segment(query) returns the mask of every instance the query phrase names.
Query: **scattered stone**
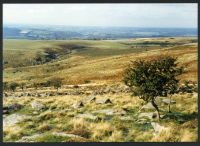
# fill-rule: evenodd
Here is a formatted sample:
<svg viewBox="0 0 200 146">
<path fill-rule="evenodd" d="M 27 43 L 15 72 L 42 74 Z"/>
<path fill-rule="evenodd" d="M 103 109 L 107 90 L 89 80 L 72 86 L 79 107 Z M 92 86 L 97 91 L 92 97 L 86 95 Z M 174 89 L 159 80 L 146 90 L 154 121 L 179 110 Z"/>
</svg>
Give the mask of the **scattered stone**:
<svg viewBox="0 0 200 146">
<path fill-rule="evenodd" d="M 146 118 L 151 120 L 157 118 L 157 114 L 155 113 L 151 113 L 153 112 L 149 113 L 140 113 L 138 117 L 138 119 Z"/>
<path fill-rule="evenodd" d="M 37 92 L 36 97 L 40 97 L 42 96 L 38 93 Z"/>
<path fill-rule="evenodd" d="M 57 95 L 64 95 L 64 93 L 60 92 L 58 92 Z"/>
<path fill-rule="evenodd" d="M 72 107 L 76 109 L 79 108 L 83 107 L 84 105 L 82 101 L 79 102 L 72 105 Z"/>
<path fill-rule="evenodd" d="M 15 103 L 10 105 L 9 104 L 8 109 L 12 110 L 16 110 L 14 111 L 21 109 L 23 106 L 21 104 Z"/>
<path fill-rule="evenodd" d="M 138 124 L 146 124 L 151 122 L 147 121 L 147 119 L 143 118 L 139 119 L 137 121 Z"/>
<path fill-rule="evenodd" d="M 34 115 L 37 115 L 40 114 L 36 111 L 33 112 Z"/>
<path fill-rule="evenodd" d="M 31 94 L 29 93 L 24 93 L 24 96 L 31 96 Z"/>
<path fill-rule="evenodd" d="M 127 113 L 123 110 L 119 110 L 111 109 L 102 109 L 104 110 L 99 110 L 92 112 L 95 113 L 108 115 L 124 115 Z"/>
<path fill-rule="evenodd" d="M 74 85 L 73 88 L 79 88 L 79 86 L 78 85 Z"/>
<path fill-rule="evenodd" d="M 4 92 L 3 96 L 6 97 L 8 97 L 8 93 Z"/>
<path fill-rule="evenodd" d="M 120 120 L 125 121 L 133 121 L 134 119 L 129 116 L 120 116 L 120 118 L 119 116 Z"/>
<path fill-rule="evenodd" d="M 122 116 L 126 114 L 126 111 L 122 109 L 116 109 L 114 113 L 114 115 L 121 115 Z"/>
<path fill-rule="evenodd" d="M 19 140 L 15 142 L 34 142 L 35 139 L 43 135 L 44 134 L 33 134 L 35 135 L 28 136 L 24 136 Z"/>
<path fill-rule="evenodd" d="M 81 101 L 84 103 L 86 103 L 89 102 L 87 103 L 93 102 L 97 99 L 96 98 L 95 96 L 91 96 L 87 97 Z"/>
<path fill-rule="evenodd" d="M 110 99 L 108 98 L 102 98 L 104 99 L 100 99 L 96 100 L 96 103 L 99 104 L 105 104 L 112 103 Z"/>
<path fill-rule="evenodd" d="M 145 105 L 141 107 L 143 108 L 140 109 L 140 111 L 143 110 L 155 110 L 155 109 L 151 103 L 150 102 Z"/>
<path fill-rule="evenodd" d="M 9 114 L 10 113 L 9 110 L 3 110 L 3 114 Z"/>
<path fill-rule="evenodd" d="M 155 122 L 151 122 L 151 124 L 155 132 L 156 133 L 158 133 L 163 132 L 161 131 L 168 129 L 166 127 L 162 126 Z"/>
<path fill-rule="evenodd" d="M 15 111 L 20 110 L 23 106 L 17 103 L 16 103 L 6 106 L 3 107 L 3 114 L 7 114 L 13 111 Z"/>
<path fill-rule="evenodd" d="M 91 120 L 96 121 L 100 120 L 101 119 L 97 116 L 95 116 L 91 114 L 87 113 L 88 114 L 80 114 L 75 117 L 78 118 L 82 118 Z"/>
<path fill-rule="evenodd" d="M 69 134 L 62 132 L 53 132 L 52 134 L 56 136 L 60 136 L 74 138 L 84 138 L 78 135 L 73 134 Z"/>
<path fill-rule="evenodd" d="M 19 122 L 20 122 L 28 118 L 30 118 L 30 116 L 18 114 L 12 114 L 10 115 L 9 115 L 3 119 L 3 127 L 12 126 Z"/>
<path fill-rule="evenodd" d="M 47 94 L 46 93 L 42 93 L 41 92 L 40 97 L 47 97 Z"/>
<path fill-rule="evenodd" d="M 55 94 L 53 93 L 49 93 L 49 96 L 55 96 Z"/>
<path fill-rule="evenodd" d="M 44 109 L 46 107 L 44 105 L 36 101 L 33 101 L 31 104 L 31 105 L 34 110 L 39 110 L 37 111 Z"/>
<path fill-rule="evenodd" d="M 104 110 L 99 110 L 92 112 L 95 113 L 104 114 L 109 115 L 113 115 L 114 113 L 114 109 L 102 109 Z"/>
<path fill-rule="evenodd" d="M 170 99 L 163 99 L 162 102 L 166 104 L 171 104 L 169 103 L 173 104 L 177 104 L 175 103 L 177 102 L 171 99 L 171 101 L 170 103 Z"/>
</svg>

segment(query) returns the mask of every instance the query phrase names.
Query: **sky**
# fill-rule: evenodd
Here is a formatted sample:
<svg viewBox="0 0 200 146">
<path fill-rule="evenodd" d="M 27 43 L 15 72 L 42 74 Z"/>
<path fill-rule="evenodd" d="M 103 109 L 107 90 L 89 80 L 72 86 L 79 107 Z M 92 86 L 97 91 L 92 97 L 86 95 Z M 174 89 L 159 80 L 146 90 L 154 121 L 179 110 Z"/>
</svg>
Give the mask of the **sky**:
<svg viewBox="0 0 200 146">
<path fill-rule="evenodd" d="M 197 28 L 197 4 L 187 3 L 175 4 L 146 4 L 141 4 L 3 4 L 3 24 L 30 24 L 55 25 L 78 26 L 101 26 L 105 27 L 110 26 L 139 27 L 168 27 Z"/>
</svg>

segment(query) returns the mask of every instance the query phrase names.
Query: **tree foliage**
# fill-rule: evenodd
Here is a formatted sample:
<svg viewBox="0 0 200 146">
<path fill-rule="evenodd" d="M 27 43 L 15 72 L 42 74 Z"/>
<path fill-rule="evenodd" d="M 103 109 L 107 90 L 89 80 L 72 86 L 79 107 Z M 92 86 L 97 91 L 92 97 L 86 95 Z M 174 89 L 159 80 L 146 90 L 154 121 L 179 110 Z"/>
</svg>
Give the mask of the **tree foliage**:
<svg viewBox="0 0 200 146">
<path fill-rule="evenodd" d="M 178 85 L 179 81 L 176 77 L 181 74 L 183 73 L 183 67 L 178 67 L 177 60 L 177 58 L 169 56 L 162 56 L 155 59 L 146 61 L 144 60 L 137 60 L 131 63 L 129 67 L 126 70 L 124 76 L 124 81 L 126 85 L 130 87 L 134 87 L 133 93 L 138 96 L 142 99 L 147 102 L 151 102 L 154 107 L 155 107 L 159 115 L 159 110 L 155 102 L 156 97 L 166 95 L 173 94 L 177 92 L 178 90 Z"/>
</svg>

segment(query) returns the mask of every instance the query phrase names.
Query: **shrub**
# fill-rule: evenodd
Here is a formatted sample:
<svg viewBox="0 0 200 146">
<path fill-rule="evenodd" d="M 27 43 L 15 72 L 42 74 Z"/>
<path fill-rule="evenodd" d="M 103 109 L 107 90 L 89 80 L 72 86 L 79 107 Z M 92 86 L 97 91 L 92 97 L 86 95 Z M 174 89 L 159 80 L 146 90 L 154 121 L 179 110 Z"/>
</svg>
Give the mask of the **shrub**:
<svg viewBox="0 0 200 146">
<path fill-rule="evenodd" d="M 179 88 L 177 88 L 179 80 L 175 78 L 179 75 L 183 73 L 183 67 L 178 67 L 176 62 L 177 60 L 178 59 L 170 56 L 162 56 L 152 60 L 148 61 L 142 60 L 134 61 L 126 70 L 124 76 L 124 81 L 126 85 L 130 87 L 134 87 L 133 93 L 138 96 L 141 100 L 142 99 L 147 102 L 151 102 L 152 104 L 155 108 L 157 111 L 159 119 L 160 117 L 159 109 L 155 102 L 155 100 L 158 96 L 162 96 L 164 91 L 167 94 L 174 94 L 177 90 Z"/>
<path fill-rule="evenodd" d="M 91 81 L 89 80 L 84 80 L 85 85 L 86 84 L 91 83 Z"/>
<path fill-rule="evenodd" d="M 183 93 L 189 93 L 196 92 L 198 89 L 194 82 L 187 80 L 185 80 L 184 83 L 184 85 L 179 88 L 179 91 Z"/>
<path fill-rule="evenodd" d="M 3 90 L 5 91 L 9 89 L 8 84 L 8 82 L 3 82 Z"/>
<path fill-rule="evenodd" d="M 54 78 L 50 79 L 48 82 L 47 80 L 47 85 L 51 86 L 55 86 L 53 87 L 58 90 L 58 88 L 60 88 L 62 84 L 62 79 L 60 78 Z"/>
<path fill-rule="evenodd" d="M 16 89 L 18 85 L 19 87 L 18 83 L 12 82 L 11 84 L 10 82 L 9 89 L 12 90 L 14 92 Z"/>
</svg>

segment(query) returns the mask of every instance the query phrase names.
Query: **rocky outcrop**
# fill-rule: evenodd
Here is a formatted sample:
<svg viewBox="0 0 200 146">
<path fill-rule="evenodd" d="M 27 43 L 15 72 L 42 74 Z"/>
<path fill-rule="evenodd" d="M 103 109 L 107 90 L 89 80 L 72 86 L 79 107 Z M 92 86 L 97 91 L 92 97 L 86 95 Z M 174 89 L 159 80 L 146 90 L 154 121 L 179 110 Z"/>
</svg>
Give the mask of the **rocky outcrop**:
<svg viewBox="0 0 200 146">
<path fill-rule="evenodd" d="M 43 104 L 36 101 L 33 101 L 31 104 L 32 109 L 38 111 L 43 110 L 41 109 L 45 109 L 45 105 L 43 105 Z"/>
</svg>

